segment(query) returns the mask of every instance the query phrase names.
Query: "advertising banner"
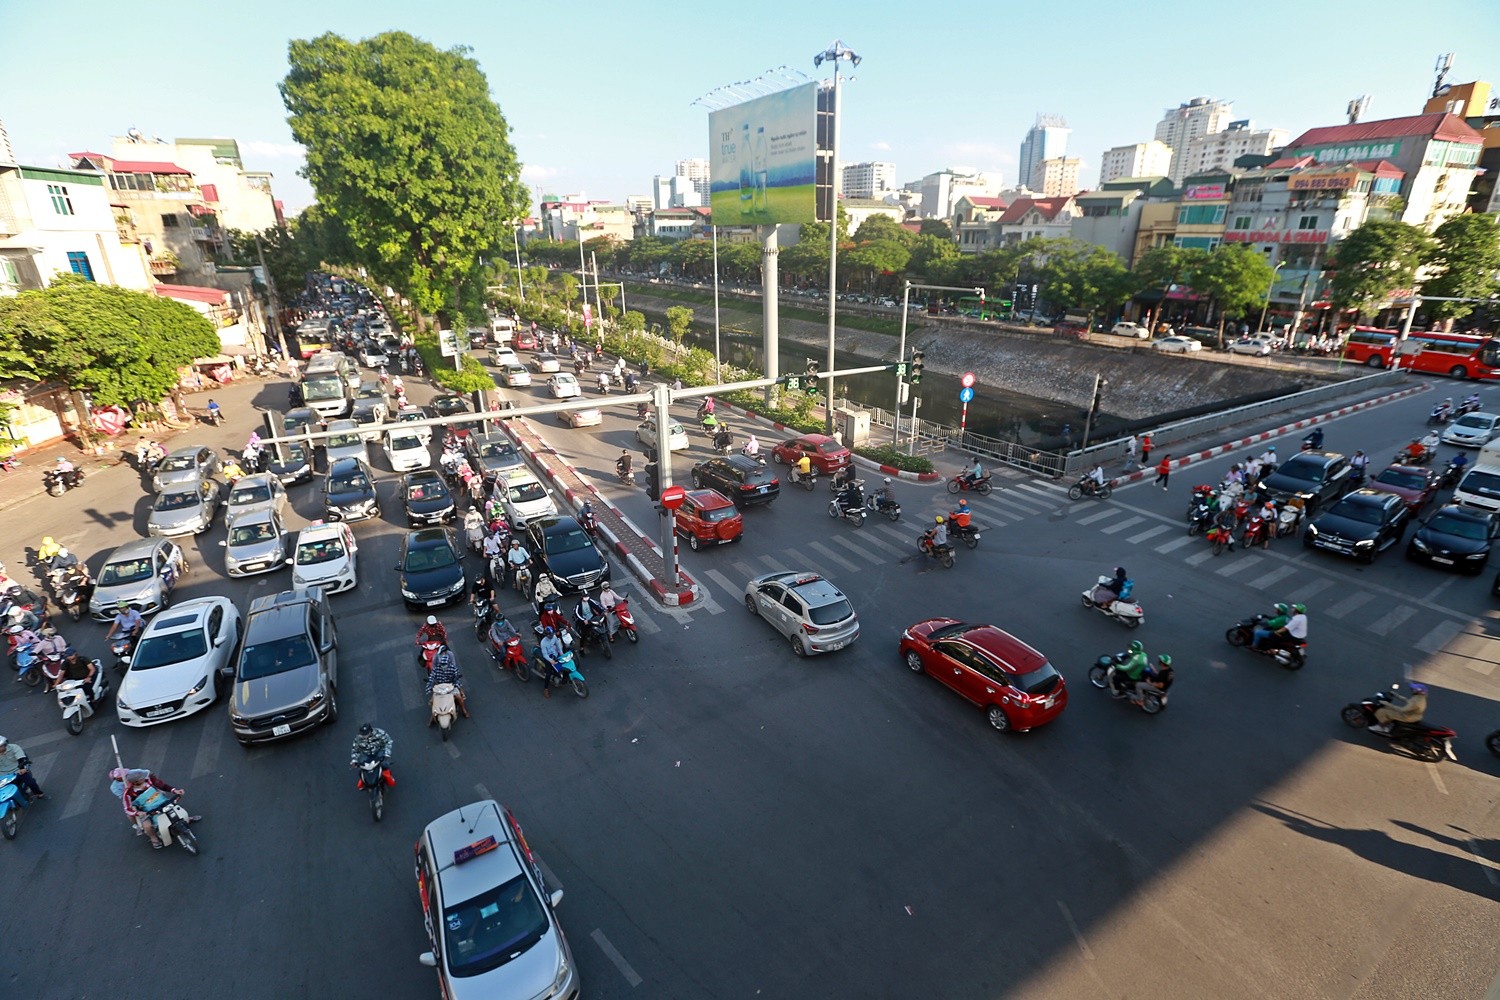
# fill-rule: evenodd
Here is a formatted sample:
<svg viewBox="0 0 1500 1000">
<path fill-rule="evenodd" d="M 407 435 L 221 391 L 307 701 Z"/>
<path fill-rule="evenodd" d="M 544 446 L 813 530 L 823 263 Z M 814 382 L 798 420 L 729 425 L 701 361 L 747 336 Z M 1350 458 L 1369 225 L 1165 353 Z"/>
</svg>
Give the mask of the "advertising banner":
<svg viewBox="0 0 1500 1000">
<path fill-rule="evenodd" d="M 712 219 L 716 226 L 795 224 L 815 222 L 816 130 L 817 85 L 816 81 L 710 113 L 710 166 Z"/>
</svg>

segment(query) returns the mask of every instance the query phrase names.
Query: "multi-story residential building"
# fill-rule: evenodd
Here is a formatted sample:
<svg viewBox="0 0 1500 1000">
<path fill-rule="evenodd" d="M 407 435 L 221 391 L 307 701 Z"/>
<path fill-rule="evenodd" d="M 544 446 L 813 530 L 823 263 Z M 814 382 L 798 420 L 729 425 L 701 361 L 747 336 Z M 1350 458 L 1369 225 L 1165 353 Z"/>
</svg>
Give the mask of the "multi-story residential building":
<svg viewBox="0 0 1500 1000">
<path fill-rule="evenodd" d="M 264 354 L 266 346 L 255 300 L 248 287 L 235 291 L 210 287 L 170 284 L 157 284 L 153 287 L 157 295 L 183 303 L 203 315 L 213 326 L 220 339 L 221 353 L 226 355 Z"/>
<path fill-rule="evenodd" d="M 646 230 L 647 235 L 675 240 L 702 237 L 710 224 L 711 214 L 707 207 L 695 208 L 669 208 L 653 210 L 650 214 Z"/>
<path fill-rule="evenodd" d="M 1041 160 L 1035 164 L 1030 178 L 1028 182 L 1031 189 L 1044 197 L 1066 197 L 1077 193 L 1080 188 L 1079 179 L 1081 160 L 1077 158 L 1059 157 Z"/>
<path fill-rule="evenodd" d="M 1169 175 L 1173 151 L 1171 147 L 1155 138 L 1146 142 L 1114 147 L 1105 151 L 1101 157 L 1100 185 L 1122 178 L 1133 178 Z"/>
<path fill-rule="evenodd" d="M 129 136 L 111 138 L 111 158 L 129 161 L 169 162 L 186 168 L 202 193 L 203 200 L 222 229 L 258 232 L 284 224 L 281 208 L 272 191 L 272 173 L 244 168 L 237 141 L 225 138 L 180 138 L 170 142 L 148 138 L 134 130 Z"/>
<path fill-rule="evenodd" d="M 1065 157 L 1068 137 L 1071 131 L 1061 116 L 1050 114 L 1038 114 L 1033 126 L 1027 133 L 1020 146 L 1018 169 L 1018 183 L 1030 184 L 1037 165 L 1046 160 Z"/>
<path fill-rule="evenodd" d="M 1080 193 L 1074 198 L 1079 214 L 1071 222 L 1070 234 L 1074 239 L 1109 249 L 1128 263 L 1133 261 L 1142 215 L 1151 204 L 1166 204 L 1175 200 L 1175 190 L 1164 177 L 1145 178 L 1124 178 L 1102 184 L 1099 190 Z"/>
<path fill-rule="evenodd" d="M 708 205 L 710 196 L 710 164 L 707 158 L 689 158 L 676 161 L 673 175 L 688 178 L 698 196 L 697 205 Z"/>
<path fill-rule="evenodd" d="M 957 174 L 949 169 L 930 174 L 918 181 L 909 182 L 905 188 L 921 193 L 920 217 L 927 218 L 951 219 L 957 200 L 967 195 L 998 196 L 1001 186 L 1001 177 L 997 174 Z"/>
<path fill-rule="evenodd" d="M 91 281 L 145 291 L 153 284 L 140 236 L 112 203 L 112 192 L 98 173 L 26 166 L 14 162 L 0 162 L 0 295 L 47 287 L 58 273 L 75 273 Z"/>
<path fill-rule="evenodd" d="M 1275 128 L 1256 130 L 1250 120 L 1231 121 L 1226 129 L 1191 139 L 1178 162 L 1184 167 L 1183 175 L 1234 168 L 1239 158 L 1247 155 L 1266 156 L 1286 142 L 1290 135 L 1287 130 Z"/>
<path fill-rule="evenodd" d="M 1232 171 L 1206 171 L 1185 176 L 1179 195 L 1176 227 L 1172 242 L 1179 247 L 1213 250 L 1224 240 L 1227 210 L 1237 174 Z"/>
<path fill-rule="evenodd" d="M 1385 160 L 1403 173 L 1399 194 L 1403 202 L 1400 220 L 1432 230 L 1451 217 L 1465 211 L 1485 141 L 1481 134 L 1458 117 L 1443 112 L 1311 129 L 1289 142 L 1284 149 L 1283 158 L 1312 157 L 1320 166 Z"/>
<path fill-rule="evenodd" d="M 846 214 L 848 222 L 848 229 L 851 234 L 857 231 L 860 225 L 872 216 L 880 215 L 889 218 L 898 223 L 904 221 L 905 213 L 899 206 L 881 200 L 841 197 L 839 202 Z"/>
<path fill-rule="evenodd" d="M 215 269 L 215 260 L 227 246 L 227 235 L 191 171 L 173 162 L 117 159 L 95 152 L 69 153 L 74 169 L 94 173 L 106 181 L 117 215 L 135 231 L 148 258 L 151 273 L 162 280 L 208 281 Z"/>
<path fill-rule="evenodd" d="M 999 221 L 1010 203 L 1004 197 L 964 196 L 958 200 L 950 225 L 955 234 L 959 250 L 964 253 L 979 253 L 1000 245 Z"/>
<path fill-rule="evenodd" d="M 1167 109 L 1155 128 L 1154 138 L 1173 149 L 1172 163 L 1167 175 L 1179 186 L 1189 170 L 1184 155 L 1188 144 L 1194 139 L 1224 130 L 1233 117 L 1232 102 L 1225 102 L 1198 96 L 1174 109 Z"/>
<path fill-rule="evenodd" d="M 691 177 L 681 174 L 675 174 L 670 177 L 658 175 L 653 178 L 653 207 L 658 209 L 669 208 L 699 207 L 708 203 L 706 199 L 699 191 L 697 184 Z"/>
<path fill-rule="evenodd" d="M 845 164 L 841 168 L 841 195 L 846 198 L 879 200 L 895 190 L 895 165 L 887 162 L 868 162 L 862 163 Z"/>
<path fill-rule="evenodd" d="M 1070 236 L 1073 221 L 1080 213 L 1073 196 L 1050 198 L 1019 198 L 1009 206 L 997 222 L 999 239 L 995 245 L 1016 245 L 1033 238 L 1053 239 Z"/>
<path fill-rule="evenodd" d="M 1478 131 L 1484 144 L 1479 161 L 1480 174 L 1476 177 L 1471 188 L 1469 207 L 1475 213 L 1500 212 L 1500 140 L 1500 98 L 1487 81 L 1474 81 L 1468 83 L 1442 86 L 1439 94 L 1428 100 L 1423 113 L 1448 113 L 1464 119 L 1467 124 Z"/>
</svg>

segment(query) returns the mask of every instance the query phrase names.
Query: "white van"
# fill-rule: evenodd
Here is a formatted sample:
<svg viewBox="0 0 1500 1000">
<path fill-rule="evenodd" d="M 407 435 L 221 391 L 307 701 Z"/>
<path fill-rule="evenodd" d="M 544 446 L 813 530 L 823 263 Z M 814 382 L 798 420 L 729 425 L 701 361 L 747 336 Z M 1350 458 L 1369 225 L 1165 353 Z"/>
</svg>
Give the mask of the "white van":
<svg viewBox="0 0 1500 1000">
<path fill-rule="evenodd" d="M 508 344 L 512 339 L 515 332 L 515 323 L 510 317 L 496 316 L 491 318 L 490 327 L 492 338 L 499 344 Z"/>
<path fill-rule="evenodd" d="M 1462 506 L 1489 511 L 1500 511 L 1500 441 L 1483 445 L 1474 465 L 1461 479 L 1454 491 L 1453 502 Z"/>
</svg>

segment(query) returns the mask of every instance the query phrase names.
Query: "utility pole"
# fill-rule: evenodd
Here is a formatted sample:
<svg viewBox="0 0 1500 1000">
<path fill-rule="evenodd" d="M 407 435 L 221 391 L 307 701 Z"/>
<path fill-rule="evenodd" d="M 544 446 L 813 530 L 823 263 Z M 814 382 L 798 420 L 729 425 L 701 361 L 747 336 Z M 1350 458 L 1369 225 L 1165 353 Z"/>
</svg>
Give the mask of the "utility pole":
<svg viewBox="0 0 1500 1000">
<path fill-rule="evenodd" d="M 281 321 L 278 297 L 272 273 L 266 264 L 261 237 L 258 233 L 255 237 L 259 262 L 266 279 L 268 294 L 271 306 L 271 321 L 279 342 L 283 358 L 287 360 L 291 357 L 285 337 L 285 332 Z"/>
</svg>

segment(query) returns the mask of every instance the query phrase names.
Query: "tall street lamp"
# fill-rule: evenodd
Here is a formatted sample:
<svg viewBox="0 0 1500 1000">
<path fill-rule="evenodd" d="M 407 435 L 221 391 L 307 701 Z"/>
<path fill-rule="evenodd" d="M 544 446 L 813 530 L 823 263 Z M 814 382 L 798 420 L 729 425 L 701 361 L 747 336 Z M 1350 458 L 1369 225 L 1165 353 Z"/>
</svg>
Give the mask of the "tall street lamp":
<svg viewBox="0 0 1500 1000">
<path fill-rule="evenodd" d="M 1276 284 L 1280 269 L 1285 266 L 1286 261 L 1278 261 L 1273 270 L 1273 276 L 1269 283 L 1265 295 L 1262 313 L 1257 328 L 1257 333 L 1264 332 L 1265 322 L 1268 309 L 1270 296 Z"/>
<path fill-rule="evenodd" d="M 828 316 L 827 371 L 836 371 L 835 350 L 837 251 L 837 215 L 840 181 L 838 164 L 840 120 L 839 102 L 840 86 L 840 64 L 846 60 L 855 68 L 862 61 L 860 56 L 837 40 L 829 48 L 813 57 L 816 68 L 826 61 L 833 62 L 833 80 L 831 110 L 830 201 L 829 208 L 830 246 Z M 830 376 L 827 381 L 825 405 L 825 433 L 831 436 L 834 431 L 834 379 Z"/>
<path fill-rule="evenodd" d="M 516 260 L 517 278 L 521 301 L 525 302 L 524 282 L 518 236 L 520 225 L 518 222 L 513 228 L 513 242 Z"/>
<path fill-rule="evenodd" d="M 904 282 L 902 304 L 901 327 L 897 362 L 906 363 L 906 343 L 910 301 L 910 290 L 915 289 L 971 292 L 977 296 L 984 296 L 985 290 L 981 287 L 970 288 L 913 283 L 908 280 Z M 905 383 L 904 378 L 898 375 L 896 393 L 896 403 L 893 413 L 893 425 L 892 448 L 896 447 L 899 441 L 899 422 L 902 400 L 902 387 Z"/>
</svg>

